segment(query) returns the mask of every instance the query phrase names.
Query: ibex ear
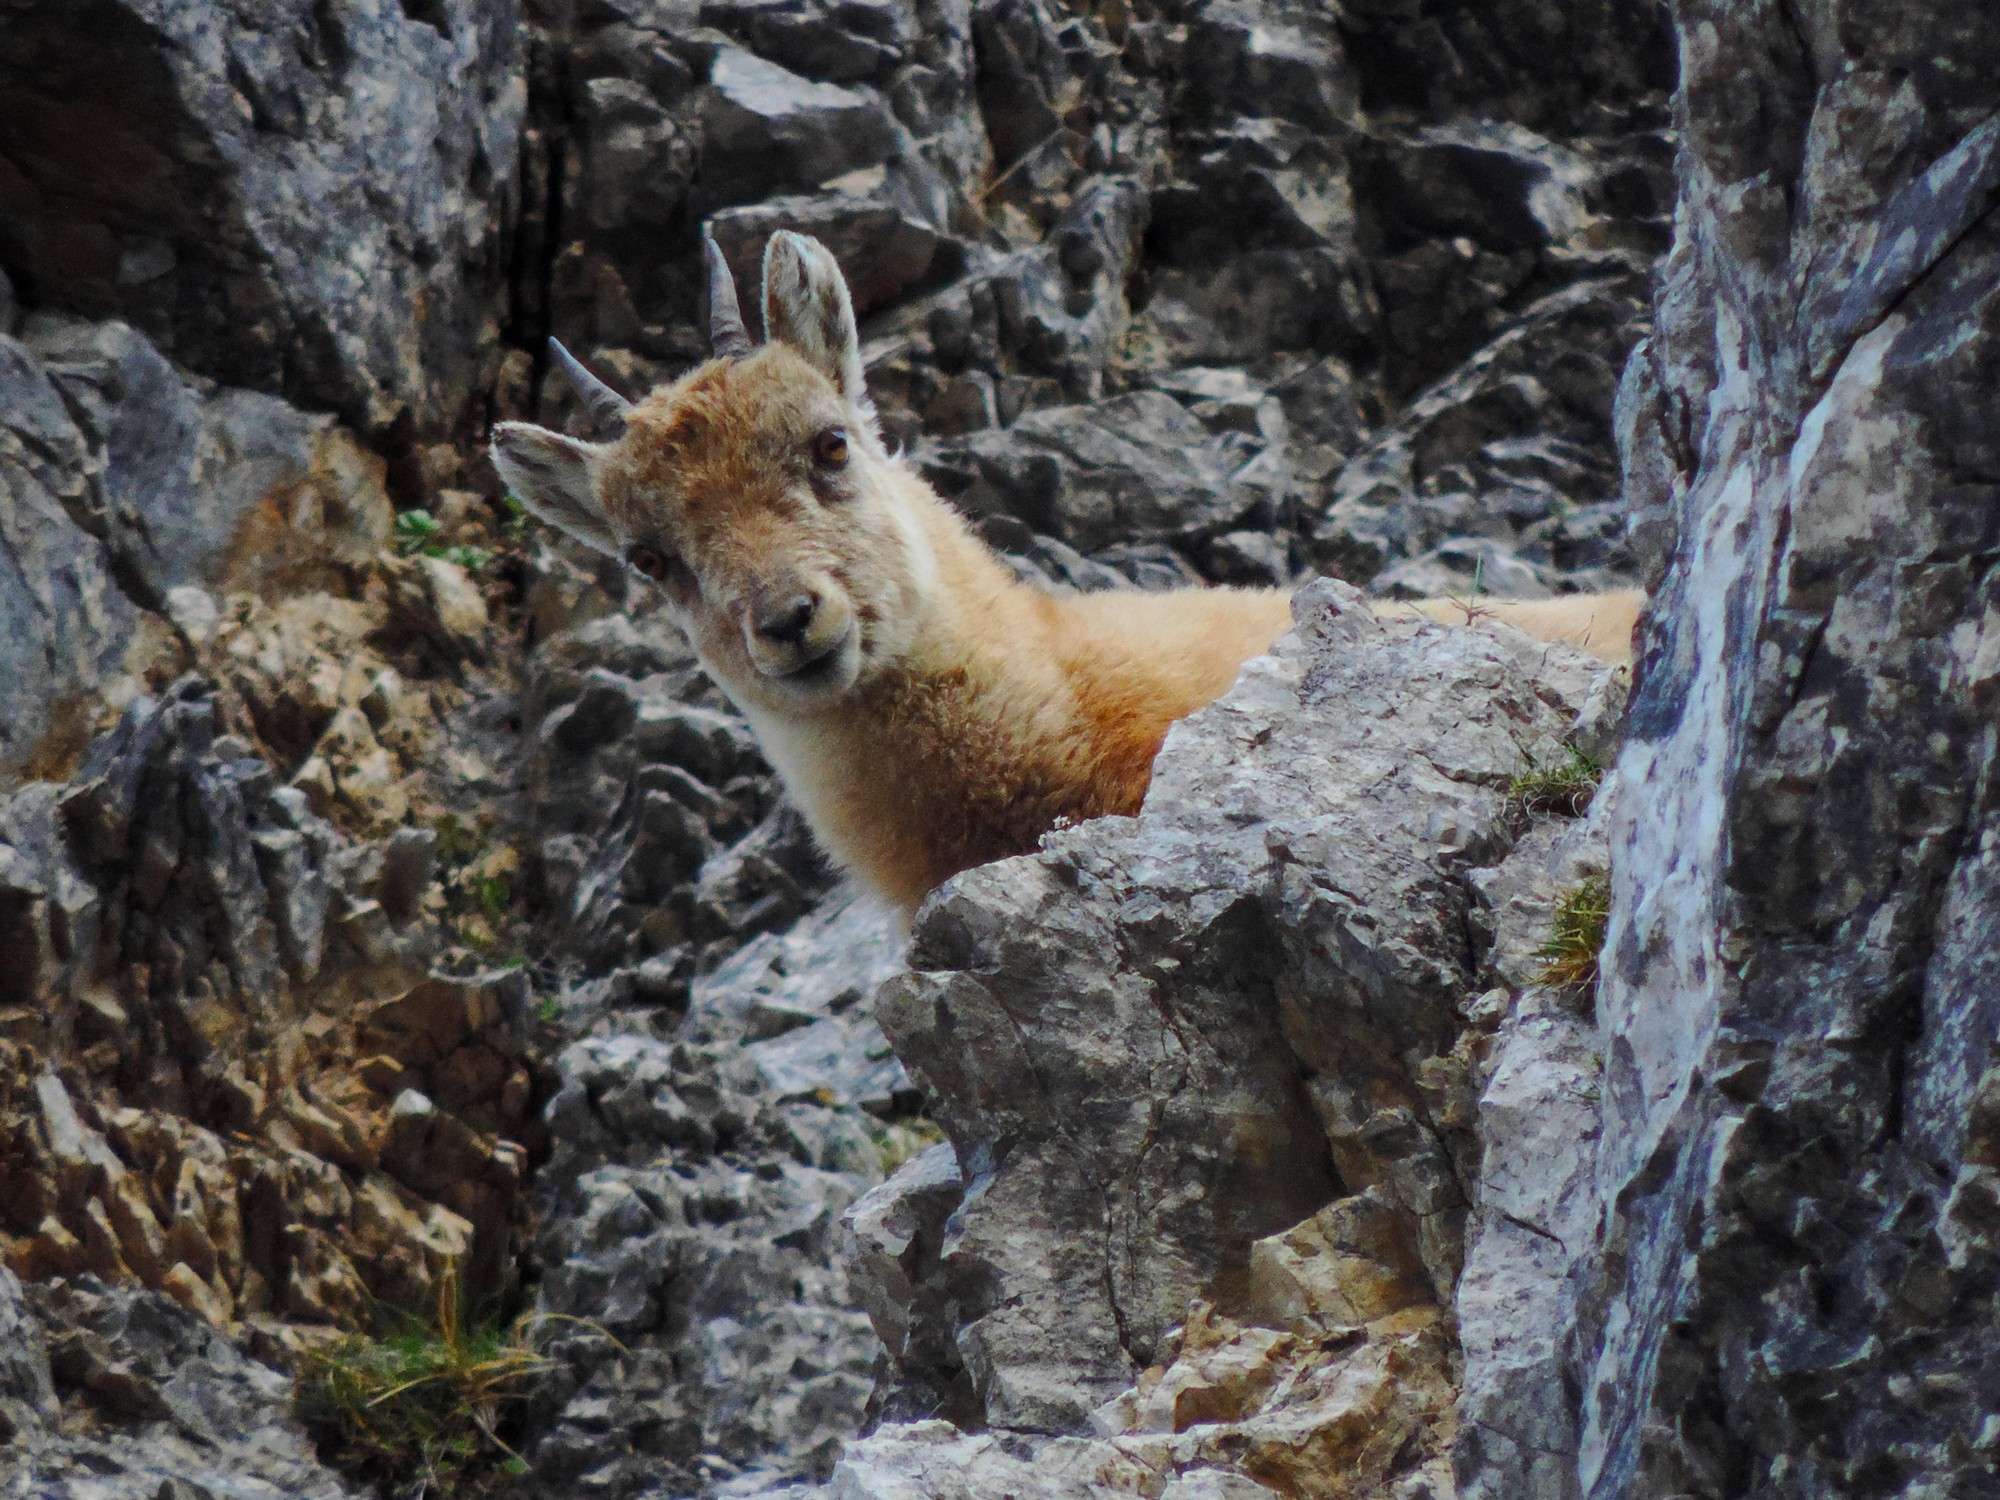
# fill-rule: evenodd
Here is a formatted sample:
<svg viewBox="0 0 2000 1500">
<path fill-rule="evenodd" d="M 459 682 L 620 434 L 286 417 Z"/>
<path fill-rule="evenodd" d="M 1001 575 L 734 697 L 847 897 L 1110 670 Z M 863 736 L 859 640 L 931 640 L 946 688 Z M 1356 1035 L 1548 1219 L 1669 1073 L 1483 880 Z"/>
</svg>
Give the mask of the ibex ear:
<svg viewBox="0 0 2000 1500">
<path fill-rule="evenodd" d="M 493 463 L 508 487 L 534 515 L 598 550 L 617 556 L 620 547 L 602 506 L 597 483 L 597 468 L 603 449 L 527 423 L 506 422 L 495 427 L 489 448 Z"/>
<path fill-rule="evenodd" d="M 780 230 L 768 242 L 764 260 L 764 319 L 768 339 L 788 344 L 831 380 L 845 397 L 866 412 L 869 408 L 850 293 L 833 255 L 815 238 Z"/>
</svg>

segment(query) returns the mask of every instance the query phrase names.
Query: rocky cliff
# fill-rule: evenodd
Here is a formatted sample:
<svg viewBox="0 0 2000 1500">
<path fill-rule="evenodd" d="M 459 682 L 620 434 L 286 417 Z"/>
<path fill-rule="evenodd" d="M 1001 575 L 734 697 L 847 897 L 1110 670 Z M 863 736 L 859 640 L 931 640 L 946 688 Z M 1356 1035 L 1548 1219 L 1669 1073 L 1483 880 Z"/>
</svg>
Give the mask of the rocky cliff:
<svg viewBox="0 0 2000 1500">
<path fill-rule="evenodd" d="M 336 1336 L 440 1305 L 539 1315 L 535 1385 L 461 1484 L 526 1496 L 1634 1496 L 1988 1494 L 1993 1436 L 1992 727 L 1999 23 L 1978 3 L 1063 0 L 0 0 L 0 1475 L 28 1495 L 407 1494 L 425 1475 L 385 1471 L 295 1413 L 292 1372 Z M 552 332 L 631 392 L 697 359 L 697 239 L 708 228 L 742 272 L 777 226 L 818 234 L 849 269 L 882 421 L 1020 572 L 1054 589 L 1305 580 L 1292 637 L 1168 741 L 1143 815 L 1082 826 L 947 886 L 907 937 L 833 884 L 745 729 L 639 590 L 516 517 L 478 454 L 491 418 L 573 415 L 542 350 Z M 1536 594 L 1642 578 L 1657 596 L 1631 677 L 1482 629 L 1376 623 L 1355 592 Z M 1602 977 L 1556 982 L 1551 923 L 1603 900 Z M 1616 761 L 1598 795 L 1542 773 Z"/>
</svg>

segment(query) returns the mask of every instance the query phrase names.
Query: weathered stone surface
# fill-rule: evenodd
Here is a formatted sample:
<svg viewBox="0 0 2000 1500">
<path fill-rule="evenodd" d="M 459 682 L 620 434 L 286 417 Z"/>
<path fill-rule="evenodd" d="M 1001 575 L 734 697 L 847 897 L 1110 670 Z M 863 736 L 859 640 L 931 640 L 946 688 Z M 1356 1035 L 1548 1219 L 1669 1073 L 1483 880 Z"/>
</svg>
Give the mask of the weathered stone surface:
<svg viewBox="0 0 2000 1500">
<path fill-rule="evenodd" d="M 1477 1106 L 1481 1141 L 1465 1267 L 1454 1297 L 1463 1362 L 1453 1460 L 1460 1496 L 1560 1495 L 1568 1490 L 1576 1427 L 1562 1335 L 1571 1314 L 1569 1277 L 1576 1247 L 1589 1242 L 1596 1216 L 1590 1166 L 1599 1131 L 1603 1066 L 1590 995 L 1538 984 L 1551 910 L 1564 893 L 1605 872 L 1607 827 L 1616 804 L 1616 785 L 1599 790 L 1584 820 L 1552 820 L 1529 830 L 1502 864 L 1476 878 L 1492 945 L 1487 959 L 1496 977 L 1522 994 L 1482 1062 L 1484 1088 Z"/>
<path fill-rule="evenodd" d="M 908 1127 L 873 1123 L 843 1093 L 843 1079 L 900 1073 L 860 1001 L 898 960 L 885 915 L 852 903 L 810 920 L 781 940 L 766 936 L 698 986 L 680 1040 L 646 1035 L 644 1012 L 618 1009 L 615 997 L 572 996 L 571 1005 L 610 1005 L 599 1035 L 574 1043 L 556 1062 L 564 1084 L 548 1109 L 554 1156 L 546 1176 L 540 1256 L 545 1310 L 590 1321 L 586 1327 L 556 1325 L 553 1350 L 564 1366 L 543 1388 L 529 1448 L 535 1482 L 551 1491 L 638 1495 L 661 1484 L 700 1489 L 747 1470 L 824 1476 L 864 1415 L 878 1346 L 865 1316 L 851 1308 L 837 1254 L 841 1213 L 882 1179 L 884 1154 L 910 1135 Z M 827 1068 L 815 1077 L 773 1058 L 774 1046 L 815 1033 Z M 886 1084 L 860 1100 L 885 1114 L 897 1089 Z"/>
<path fill-rule="evenodd" d="M 524 978 L 422 978 L 438 933 L 408 910 L 393 918 L 400 847 L 356 846 L 310 812 L 241 741 L 218 735 L 216 703 L 198 679 L 185 679 L 163 701 L 139 700 L 115 733 L 94 744 L 70 787 L 31 783 L 0 803 L 0 845 L 8 887 L 4 948 L 9 986 L 0 1014 L 0 1254 L 28 1280 L 84 1274 L 163 1290 L 221 1327 L 274 1318 L 358 1322 L 374 1300 L 425 1311 L 448 1274 L 481 1297 L 510 1284 L 525 1210 L 521 1177 L 541 1134 L 534 1115 L 545 1086 L 527 1048 Z M 421 1131 L 390 1103 L 404 1094 L 425 1101 Z"/>
<path fill-rule="evenodd" d="M 4 625 L 4 672 L 0 672 L 0 763 L 16 774 L 26 767 L 60 772 L 83 745 L 97 712 L 95 699 L 120 676 L 136 624 L 135 610 L 112 577 L 106 558 L 78 522 L 90 506 L 92 455 L 39 359 L 12 338 L 0 336 L 0 522 L 0 542 L 9 563 L 0 586 L 0 625 Z"/>
<path fill-rule="evenodd" d="M 1291 498 L 1282 452 L 1240 432 L 1212 435 L 1201 420 L 1164 392 L 1142 390 L 1088 408 L 1058 407 L 1028 412 L 1007 431 L 978 434 L 941 447 L 925 460 L 926 476 L 969 514 L 1007 516 L 1087 552 L 1133 536 L 1165 536 L 1190 550 L 1226 532 L 1269 529 Z"/>
<path fill-rule="evenodd" d="M 711 59 L 707 93 L 702 104 L 706 136 L 705 160 L 715 163 L 718 190 L 737 200 L 761 198 L 775 191 L 808 191 L 847 173 L 882 163 L 895 143 L 894 129 L 884 105 L 865 92 L 805 79 L 747 50 L 726 46 Z"/>
<path fill-rule="evenodd" d="M 290 1382 L 278 1372 L 247 1358 L 203 1320 L 156 1293 L 106 1287 L 86 1277 L 75 1285 L 24 1292 L 11 1273 L 0 1269 L 0 1325 L 10 1329 L 6 1356 L 38 1394 L 33 1403 L 39 1421 L 16 1422 L 0 1447 L 0 1481 L 12 1494 L 77 1496 L 77 1500 L 156 1500 L 161 1494 L 214 1493 L 250 1500 L 344 1500 L 359 1493 L 321 1465 L 289 1409 Z M 15 1420 L 23 1407 L 10 1399 L 1 1420 Z"/>
<path fill-rule="evenodd" d="M 1682 5 L 1684 150 L 1678 244 L 1659 298 L 1659 328 L 1627 380 L 1634 497 L 1675 533 L 1635 694 L 1612 841 L 1613 907 L 1600 1009 L 1606 1058 L 1603 1133 L 1593 1166 L 1599 1232 L 1580 1252 L 1572 1376 L 1581 1411 L 1575 1482 L 1584 1495 L 1985 1493 L 1992 1485 L 1983 1387 L 1993 1314 L 1985 1097 L 1996 942 L 1991 779 L 1993 385 L 2000 244 L 1992 229 L 2000 20 L 1979 6 L 1805 4 L 1792 16 L 1703 4 Z M 1768 100 L 1755 123 L 1726 100 Z"/>
<path fill-rule="evenodd" d="M 860 1493 L 1443 1494 L 1453 1360 L 1467 1360 L 1466 1414 L 1512 1477 L 1572 1429 L 1523 1414 L 1567 1378 L 1543 1325 L 1556 1272 L 1531 1224 L 1567 1238 L 1578 1187 L 1527 1168 L 1549 1129 L 1587 1130 L 1581 1012 L 1524 990 L 1548 901 L 1590 851 L 1495 810 L 1515 763 L 1453 761 L 1483 727 L 1430 726 L 1456 783 L 1423 757 L 1383 818 L 1442 809 L 1409 863 L 1360 868 L 1325 851 L 1377 847 L 1372 821 L 1298 833 L 1282 808 L 1324 752 L 1290 733 L 1290 769 L 1209 784 L 1171 770 L 1159 796 L 1190 827 L 1171 858 L 1119 868 L 1120 915 L 1052 880 L 1019 898 L 1079 943 L 1128 932 L 1143 973 L 1071 952 L 1050 973 L 1075 995 L 1119 994 L 1128 1031 L 1069 1049 L 1055 1007 L 1029 1032 L 1108 1140 L 1109 1224 L 1023 1192 L 1021 1165 L 1048 1156 L 1052 1202 L 1077 1182 L 1054 1112 L 986 1095 L 978 1056 L 935 1107 L 961 1131 L 1024 1124 L 1022 1155 L 968 1150 L 969 1217 L 946 1155 L 876 1203 L 850 1287 L 835 1220 L 936 1135 L 870 1011 L 900 938 L 838 895 L 745 728 L 620 574 L 511 523 L 476 456 L 437 441 L 486 416 L 568 412 L 541 350 L 555 332 L 633 394 L 700 358 L 697 234 L 711 227 L 744 274 L 773 227 L 819 233 L 849 267 L 882 417 L 1030 575 L 1062 588 L 1285 582 L 1313 567 L 1385 590 L 1550 591 L 1623 577 L 1662 558 L 1678 438 L 1640 390 L 1620 412 L 1659 476 L 1628 554 L 1609 456 L 1611 393 L 1670 214 L 1664 6 L 1638 1 L 1074 6 L 1054 0 L 665 0 L 211 3 L 0 4 L 0 529 L 22 579 L 0 590 L 17 656 L 0 655 L 1 764 L 63 776 L 112 707 L 192 669 L 213 681 L 213 754 L 179 745 L 118 796 L 138 834 L 78 860 L 53 787 L 15 792 L 0 854 L 0 1193 L 9 1261 L 36 1279 L 104 1274 L 282 1348 L 294 1326 L 430 1304 L 447 1265 L 494 1285 L 517 1273 L 526 1191 L 546 1213 L 526 1268 L 552 1308 L 610 1322 L 631 1355 L 571 1324 L 524 1436 L 530 1494 L 749 1493 L 811 1477 Z M 1334 960 L 1269 937 L 1295 904 L 1339 958 L 1386 953 L 1336 1025 L 1307 1005 Z M 1049 1324 L 1072 1283 L 1088 1380 L 1058 1362 L 1022 1378 L 1017 1325 Z M 1865 287 L 1965 226 L 1916 214 L 1914 232 L 1851 248 Z M 554 1172 L 524 1191 L 540 1152 L 538 1047 L 567 1047 Z M 923 1418 L 994 1419 L 1014 1399 L 1079 1435 L 946 1432 Z M 1154 994 L 1181 995 L 1214 1044 L 1161 1034 Z M 390 494 L 437 520 L 387 553 Z M 1177 766 L 1262 753 L 1227 736 L 1194 741 Z M 1495 693 L 1468 657 L 1426 692 Z M 1116 829 L 1070 835 L 1050 870 L 1098 870 L 1080 851 Z M 1540 746 L 1581 700 L 1557 708 L 1521 706 Z M 1438 1299 L 1469 1244 L 1459 1328 Z M 1237 1166 L 1250 1146 L 1299 1135 L 1310 1149 Z M 981 1257 L 1034 1292 L 1003 1307 Z M 1157 1095 L 1167 1142 L 1131 1149 Z M 1033 938 L 967 928 L 1014 961 Z M 1368 891 L 1317 889 L 1318 863 Z"/>
<path fill-rule="evenodd" d="M 1163 1359 L 1196 1296 L 1241 1317 L 1252 1286 L 1278 1297 L 1298 1250 L 1253 1258 L 1252 1243 L 1295 1226 L 1343 1194 L 1368 1194 L 1375 1271 L 1344 1292 L 1362 1321 L 1447 1298 L 1463 1263 L 1479 1072 L 1469 1038 L 1503 1017 L 1470 1004 L 1489 972 L 1465 936 L 1479 902 L 1471 876 L 1513 843 L 1505 787 L 1527 758 L 1556 754 L 1602 670 L 1511 636 L 1377 623 L 1338 585 L 1317 585 L 1300 597 L 1300 640 L 1253 664 L 1232 694 L 1171 732 L 1143 815 L 1051 835 L 1042 854 L 968 872 L 936 895 L 917 924 L 911 972 L 877 1000 L 883 1023 L 953 1140 L 967 1186 L 943 1242 L 938 1273 L 957 1324 L 956 1345 L 987 1422 L 1006 1428 L 1065 1433 Z M 1336 1316 L 1297 1290 L 1278 1299 L 1302 1317 Z M 1295 1472 L 1287 1492 L 1314 1492 Z"/>
<path fill-rule="evenodd" d="M 119 704 L 137 688 L 136 674 L 169 649 L 170 632 L 204 642 L 219 623 L 213 596 L 349 586 L 373 561 L 391 528 L 382 464 L 325 417 L 310 417 L 277 400 L 246 391 L 205 389 L 171 365 L 130 327 L 39 315 L 24 330 L 24 342 L 3 344 L 6 428 L 0 439 L 0 493 L 13 563 L 0 583 L 0 607 L 16 624 L 4 646 L 6 723 L 0 730 L 0 764 L 14 771 L 65 771 L 102 713 L 103 699 Z"/>
<path fill-rule="evenodd" d="M 458 422 L 492 372 L 494 324 L 488 302 L 504 273 L 498 212 L 513 177 L 524 99 L 519 72 L 519 7 L 511 0 L 443 0 L 417 8 L 351 0 L 330 4 L 162 4 L 149 0 L 25 3 L 10 5 L 0 60 L 0 259 L 28 303 L 134 324 L 183 365 L 225 382 L 336 410 L 356 425 L 385 434 L 400 418 L 429 433 Z"/>
</svg>

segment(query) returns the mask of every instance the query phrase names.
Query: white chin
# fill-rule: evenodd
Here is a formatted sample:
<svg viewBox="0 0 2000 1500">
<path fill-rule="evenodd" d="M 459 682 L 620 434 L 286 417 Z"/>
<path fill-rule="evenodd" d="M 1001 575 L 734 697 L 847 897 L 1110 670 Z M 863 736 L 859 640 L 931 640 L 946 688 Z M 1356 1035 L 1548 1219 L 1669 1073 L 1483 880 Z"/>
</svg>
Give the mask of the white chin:
<svg viewBox="0 0 2000 1500">
<path fill-rule="evenodd" d="M 838 647 L 802 669 L 782 674 L 760 674 L 761 684 L 769 695 L 797 706 L 812 707 L 834 701 L 852 687 L 859 675 L 861 660 L 858 633 L 851 631 Z"/>
</svg>

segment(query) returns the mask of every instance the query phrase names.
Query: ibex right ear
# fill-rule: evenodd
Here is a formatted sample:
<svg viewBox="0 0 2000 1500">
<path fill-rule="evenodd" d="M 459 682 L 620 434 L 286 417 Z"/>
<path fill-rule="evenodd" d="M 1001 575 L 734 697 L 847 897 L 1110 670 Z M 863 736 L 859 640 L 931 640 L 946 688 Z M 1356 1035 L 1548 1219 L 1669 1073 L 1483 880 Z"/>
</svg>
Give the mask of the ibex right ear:
<svg viewBox="0 0 2000 1500">
<path fill-rule="evenodd" d="M 510 490 L 536 516 L 594 548 L 616 556 L 620 547 L 601 503 L 596 473 L 603 449 L 528 423 L 506 422 L 494 428 L 490 448 L 493 463 Z"/>
<path fill-rule="evenodd" d="M 781 230 L 769 239 L 764 260 L 764 314 L 767 338 L 791 346 L 830 379 L 845 398 L 866 412 L 870 410 L 850 293 L 832 253 L 815 238 Z"/>
</svg>

